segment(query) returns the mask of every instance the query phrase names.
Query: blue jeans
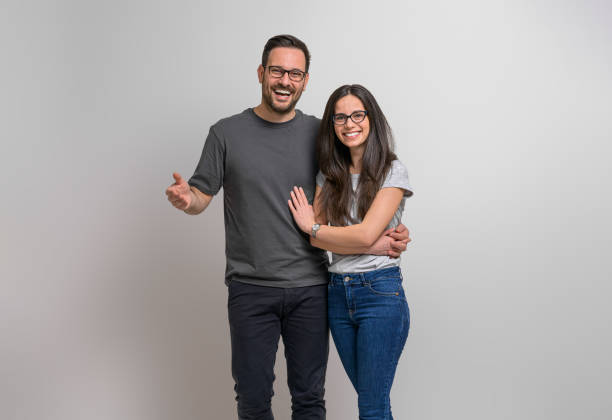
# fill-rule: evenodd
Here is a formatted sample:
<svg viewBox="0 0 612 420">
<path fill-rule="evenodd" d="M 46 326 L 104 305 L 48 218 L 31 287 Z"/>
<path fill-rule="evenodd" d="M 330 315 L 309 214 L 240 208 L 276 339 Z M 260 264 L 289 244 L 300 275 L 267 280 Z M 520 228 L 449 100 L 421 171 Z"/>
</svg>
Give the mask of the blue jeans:
<svg viewBox="0 0 612 420">
<path fill-rule="evenodd" d="M 330 280 L 328 287 L 328 320 L 333 339 L 344 368 L 358 394 L 359 420 L 393 420 L 389 395 L 399 358 L 407 337 L 409 328 L 409 311 L 402 284 L 402 278 L 399 266 L 361 273 L 329 274 Z"/>
</svg>

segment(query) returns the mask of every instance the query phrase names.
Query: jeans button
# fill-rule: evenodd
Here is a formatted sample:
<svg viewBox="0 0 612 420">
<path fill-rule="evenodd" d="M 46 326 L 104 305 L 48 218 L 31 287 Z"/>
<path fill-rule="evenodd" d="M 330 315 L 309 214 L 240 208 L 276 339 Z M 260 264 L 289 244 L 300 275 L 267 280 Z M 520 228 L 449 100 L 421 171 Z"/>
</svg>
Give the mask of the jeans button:
<svg viewBox="0 0 612 420">
<path fill-rule="evenodd" d="M 349 275 L 348 277 L 347 275 L 344 279 L 345 282 L 348 282 L 350 279 Z"/>
</svg>

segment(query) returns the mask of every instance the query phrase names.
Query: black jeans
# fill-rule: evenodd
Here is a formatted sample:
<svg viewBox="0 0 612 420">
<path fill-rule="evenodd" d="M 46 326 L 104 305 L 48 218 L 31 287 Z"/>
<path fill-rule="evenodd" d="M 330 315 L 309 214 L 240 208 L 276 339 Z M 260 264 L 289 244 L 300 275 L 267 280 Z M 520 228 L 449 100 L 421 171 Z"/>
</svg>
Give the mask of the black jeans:
<svg viewBox="0 0 612 420">
<path fill-rule="evenodd" d="M 312 286 L 297 288 L 283 288 L 258 286 L 232 281 L 229 286 L 228 309 L 232 351 L 232 373 L 235 383 L 238 416 L 239 420 L 272 420 L 271 399 L 273 394 L 274 366 L 280 335 L 283 339 L 287 368 L 288 384 L 292 399 L 292 420 L 325 420 L 324 385 L 329 346 L 327 315 L 327 285 Z"/>
</svg>

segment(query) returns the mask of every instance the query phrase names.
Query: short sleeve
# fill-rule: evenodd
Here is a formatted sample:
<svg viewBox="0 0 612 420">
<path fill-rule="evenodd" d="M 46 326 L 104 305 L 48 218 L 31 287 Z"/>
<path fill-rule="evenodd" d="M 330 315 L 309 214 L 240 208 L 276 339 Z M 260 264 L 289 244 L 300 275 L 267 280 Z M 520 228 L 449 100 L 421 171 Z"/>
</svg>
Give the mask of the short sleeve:
<svg viewBox="0 0 612 420">
<path fill-rule="evenodd" d="M 189 179 L 188 184 L 196 188 L 207 195 L 215 195 L 221 188 L 223 184 L 225 164 L 225 146 L 217 134 L 214 125 L 210 130 L 204 145 L 202 153 L 198 164 L 192 177 Z"/>
<path fill-rule="evenodd" d="M 323 186 L 325 182 L 325 177 L 320 170 L 319 170 L 316 176 L 316 182 L 317 186 L 322 187 L 324 187 Z"/>
<path fill-rule="evenodd" d="M 409 182 L 408 172 L 405 166 L 398 160 L 394 160 L 392 164 L 388 174 L 380 189 L 390 187 L 400 188 L 404 190 L 404 197 L 409 197 L 413 195 L 413 192 Z"/>
</svg>

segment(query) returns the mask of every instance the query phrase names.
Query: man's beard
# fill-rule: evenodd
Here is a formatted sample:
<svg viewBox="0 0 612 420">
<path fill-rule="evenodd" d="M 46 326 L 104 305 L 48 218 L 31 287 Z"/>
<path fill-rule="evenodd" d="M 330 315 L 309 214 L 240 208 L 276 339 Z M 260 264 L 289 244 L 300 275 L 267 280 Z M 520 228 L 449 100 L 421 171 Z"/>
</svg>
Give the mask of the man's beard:
<svg viewBox="0 0 612 420">
<path fill-rule="evenodd" d="M 265 102 L 272 110 L 280 114 L 286 114 L 291 113 L 294 109 L 300 97 L 301 97 L 302 89 L 298 89 L 294 90 L 289 87 L 278 85 L 271 87 L 266 84 L 262 84 L 262 95 Z M 276 88 L 288 90 L 292 93 L 293 97 L 291 101 L 282 105 L 282 107 L 277 106 L 274 102 L 273 95 L 274 95 L 273 90 Z"/>
</svg>

